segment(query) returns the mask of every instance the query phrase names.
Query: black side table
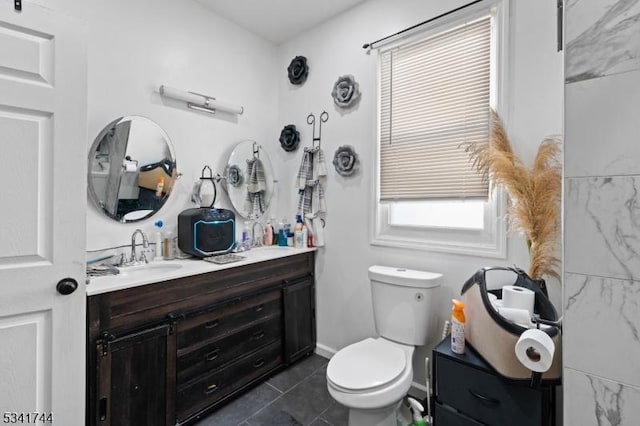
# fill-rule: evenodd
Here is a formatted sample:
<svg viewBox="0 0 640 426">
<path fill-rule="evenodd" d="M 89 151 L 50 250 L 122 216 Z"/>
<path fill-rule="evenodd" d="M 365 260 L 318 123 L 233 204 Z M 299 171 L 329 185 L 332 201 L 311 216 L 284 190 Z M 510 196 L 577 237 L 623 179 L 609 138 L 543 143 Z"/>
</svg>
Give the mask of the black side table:
<svg viewBox="0 0 640 426">
<path fill-rule="evenodd" d="M 451 352 L 449 336 L 433 349 L 433 388 L 434 426 L 475 426 L 480 425 L 503 426 L 555 426 L 555 385 L 544 384 L 538 388 L 533 388 L 526 384 L 515 383 L 505 380 L 468 345 L 465 354 L 459 355 Z"/>
</svg>

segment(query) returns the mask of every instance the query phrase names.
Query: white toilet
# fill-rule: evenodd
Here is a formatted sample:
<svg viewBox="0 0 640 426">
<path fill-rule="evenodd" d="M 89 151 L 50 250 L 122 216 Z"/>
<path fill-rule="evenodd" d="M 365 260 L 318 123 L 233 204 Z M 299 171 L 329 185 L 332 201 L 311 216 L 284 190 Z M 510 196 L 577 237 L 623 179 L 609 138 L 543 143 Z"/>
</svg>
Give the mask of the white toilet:
<svg viewBox="0 0 640 426">
<path fill-rule="evenodd" d="M 349 426 L 396 426 L 396 413 L 413 380 L 412 358 L 415 346 L 425 345 L 428 340 L 428 333 L 432 326 L 434 291 L 441 283 L 443 274 L 381 266 L 370 266 L 369 271 L 376 329 L 380 337 L 376 338 L 368 338 L 348 346 L 337 352 L 330 360 L 327 369 L 327 384 L 329 392 L 336 401 L 349 408 Z"/>
</svg>

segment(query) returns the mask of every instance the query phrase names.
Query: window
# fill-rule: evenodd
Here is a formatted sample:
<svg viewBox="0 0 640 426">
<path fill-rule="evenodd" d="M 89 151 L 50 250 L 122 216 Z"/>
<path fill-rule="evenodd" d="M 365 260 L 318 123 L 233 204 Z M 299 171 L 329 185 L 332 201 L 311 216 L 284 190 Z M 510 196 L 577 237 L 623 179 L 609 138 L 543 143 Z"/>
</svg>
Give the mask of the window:
<svg viewBox="0 0 640 426">
<path fill-rule="evenodd" d="M 472 10 L 463 10 L 412 38 L 383 48 L 379 52 L 379 154 L 373 244 L 407 247 L 497 257 L 506 257 L 502 196 L 474 170 L 465 147 L 473 143 L 489 143 L 489 109 L 500 107 L 498 84 L 500 80 L 499 30 L 505 31 L 498 22 L 505 14 L 502 3 L 494 2 L 490 9 L 482 4 Z"/>
</svg>

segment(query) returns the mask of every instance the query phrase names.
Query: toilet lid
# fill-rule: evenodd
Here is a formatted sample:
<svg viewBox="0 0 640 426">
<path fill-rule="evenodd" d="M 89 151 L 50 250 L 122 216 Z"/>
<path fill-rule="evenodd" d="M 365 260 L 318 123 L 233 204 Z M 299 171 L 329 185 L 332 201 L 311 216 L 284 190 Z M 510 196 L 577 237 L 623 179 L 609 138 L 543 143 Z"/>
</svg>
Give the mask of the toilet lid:
<svg viewBox="0 0 640 426">
<path fill-rule="evenodd" d="M 406 357 L 403 350 L 384 340 L 369 338 L 338 351 L 331 359 L 327 368 L 327 376 L 330 381 L 343 388 L 353 390 L 363 390 L 382 386 L 396 379 L 404 370 L 406 366 Z"/>
</svg>

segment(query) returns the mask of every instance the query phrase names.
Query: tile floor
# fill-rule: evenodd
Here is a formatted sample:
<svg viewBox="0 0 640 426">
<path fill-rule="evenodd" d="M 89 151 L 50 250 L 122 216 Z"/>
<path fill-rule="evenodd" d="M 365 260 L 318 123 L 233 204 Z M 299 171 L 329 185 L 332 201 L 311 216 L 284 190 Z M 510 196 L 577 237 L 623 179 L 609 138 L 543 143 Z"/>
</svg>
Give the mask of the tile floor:
<svg viewBox="0 0 640 426">
<path fill-rule="evenodd" d="M 286 426 L 290 425 L 319 426 L 327 425 L 340 426 L 347 426 L 348 410 L 334 401 L 328 392 L 326 382 L 326 369 L 328 360 L 320 356 L 314 354 L 268 380 L 210 415 L 199 422 L 197 426 L 252 426 L 256 425 L 267 426 Z"/>
</svg>

